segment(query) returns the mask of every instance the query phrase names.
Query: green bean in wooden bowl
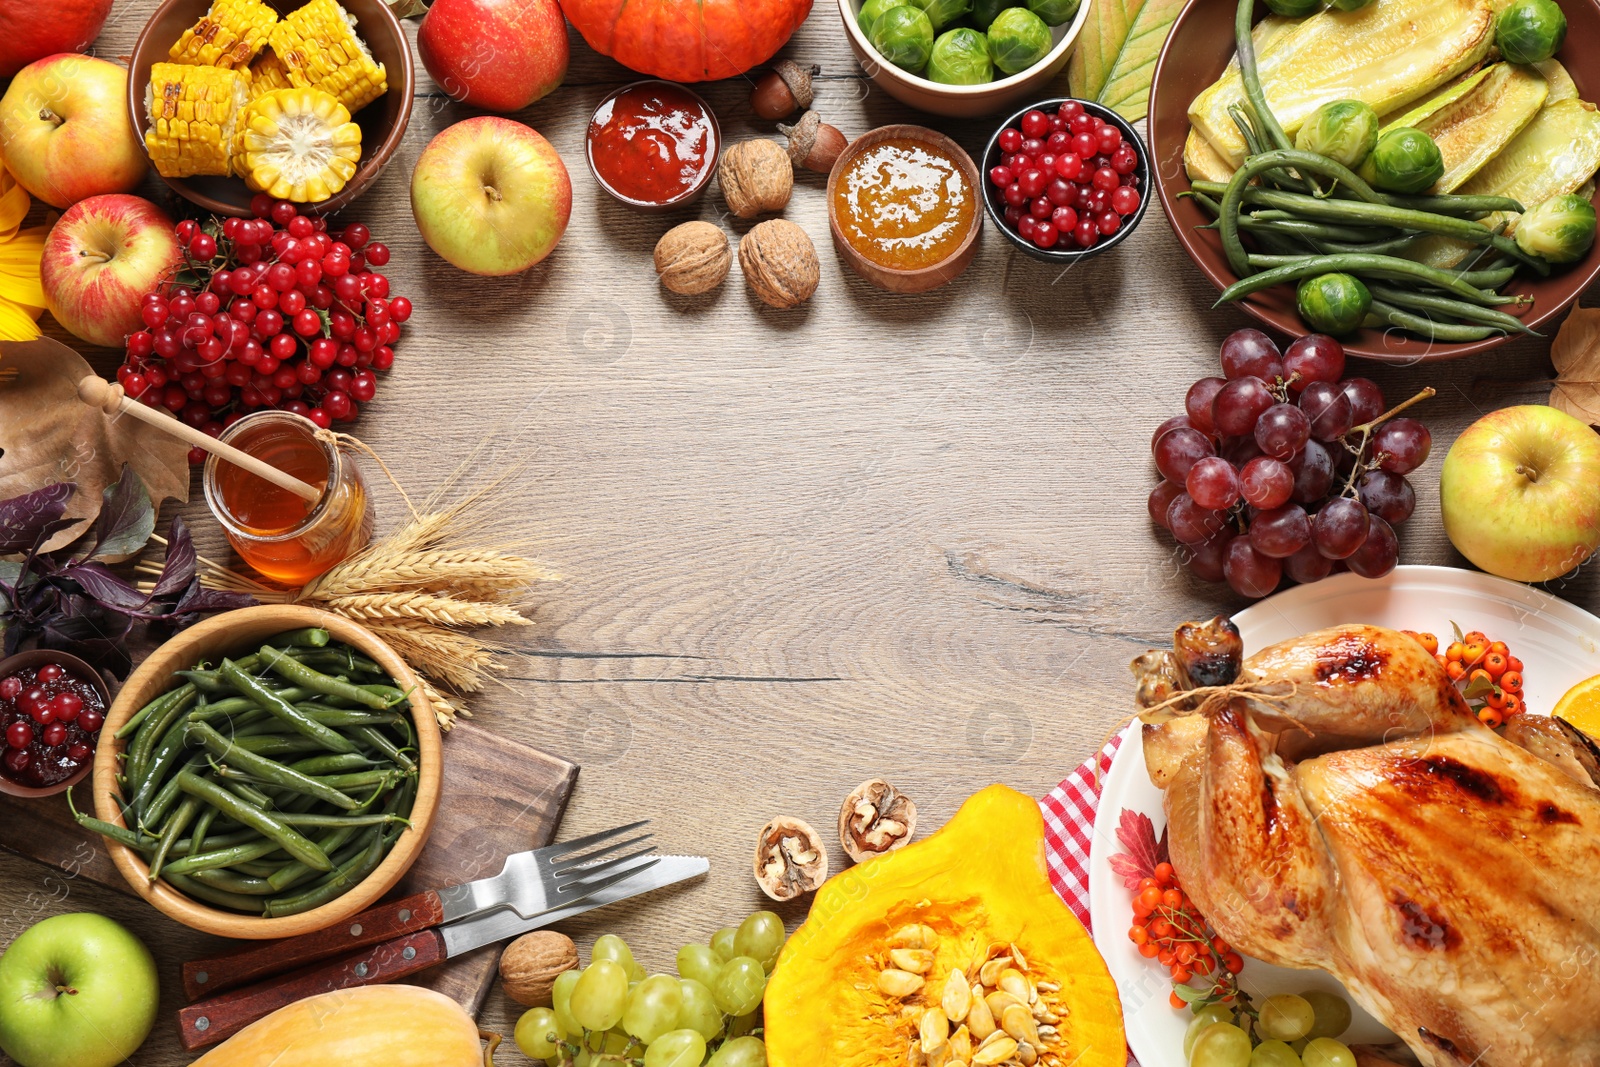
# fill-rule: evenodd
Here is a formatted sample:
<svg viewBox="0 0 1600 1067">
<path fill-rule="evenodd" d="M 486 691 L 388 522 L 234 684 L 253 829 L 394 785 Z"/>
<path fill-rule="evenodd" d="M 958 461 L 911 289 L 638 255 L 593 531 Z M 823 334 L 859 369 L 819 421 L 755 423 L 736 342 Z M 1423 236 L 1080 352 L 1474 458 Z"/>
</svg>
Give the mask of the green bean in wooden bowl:
<svg viewBox="0 0 1600 1067">
<path fill-rule="evenodd" d="M 94 767 L 94 817 L 80 812 L 79 823 L 104 835 L 114 861 L 135 891 L 167 915 L 192 927 L 223 936 L 257 939 L 290 936 L 331 926 L 368 907 L 398 882 L 425 844 L 440 792 L 440 733 L 417 678 L 390 648 L 360 625 L 322 610 L 289 605 L 249 608 L 215 617 L 175 636 L 132 674 L 108 713 Z"/>
</svg>

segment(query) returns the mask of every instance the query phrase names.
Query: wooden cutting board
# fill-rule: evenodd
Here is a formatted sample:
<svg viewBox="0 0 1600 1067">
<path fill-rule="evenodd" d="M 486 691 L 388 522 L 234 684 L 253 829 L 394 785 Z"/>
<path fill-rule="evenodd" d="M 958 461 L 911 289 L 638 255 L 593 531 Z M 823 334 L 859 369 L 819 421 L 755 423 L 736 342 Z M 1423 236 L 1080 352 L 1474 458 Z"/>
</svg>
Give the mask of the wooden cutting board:
<svg viewBox="0 0 1600 1067">
<path fill-rule="evenodd" d="M 551 843 L 580 770 L 577 765 L 463 722 L 446 734 L 440 805 L 428 845 L 393 895 L 400 896 L 497 874 L 507 854 Z M 124 892 L 132 892 L 105 850 L 102 839 L 78 826 L 70 814 L 65 795 L 32 801 L 0 795 L 0 848 Z M 475 1016 L 495 978 L 499 946 L 488 946 L 420 974 L 415 982 L 452 996 Z M 80 807 L 88 807 L 86 791 L 79 789 Z"/>
</svg>

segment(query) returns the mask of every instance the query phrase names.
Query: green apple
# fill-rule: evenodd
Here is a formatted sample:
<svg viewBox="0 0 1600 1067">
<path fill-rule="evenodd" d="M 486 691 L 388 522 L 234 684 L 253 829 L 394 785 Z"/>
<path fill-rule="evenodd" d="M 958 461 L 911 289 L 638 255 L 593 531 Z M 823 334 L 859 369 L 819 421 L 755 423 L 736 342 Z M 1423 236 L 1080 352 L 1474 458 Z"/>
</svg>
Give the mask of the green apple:
<svg viewBox="0 0 1600 1067">
<path fill-rule="evenodd" d="M 150 952 L 133 934 L 111 919 L 94 913 L 73 913 L 46 918 L 20 934 L 0 957 L 0 1047 L 22 1067 L 114 1067 L 129 1058 L 146 1039 L 156 1018 L 159 988 L 156 966 Z"/>
<path fill-rule="evenodd" d="M 1542 405 L 1520 405 L 1497 410 L 1478 420 L 1454 441 L 1441 470 L 1440 495 L 1445 530 L 1456 548 L 1474 564 L 1490 574 L 1525 582 L 1547 581 L 1574 569 L 1600 547 L 1600 436 L 1585 423 L 1557 409 Z"/>
</svg>

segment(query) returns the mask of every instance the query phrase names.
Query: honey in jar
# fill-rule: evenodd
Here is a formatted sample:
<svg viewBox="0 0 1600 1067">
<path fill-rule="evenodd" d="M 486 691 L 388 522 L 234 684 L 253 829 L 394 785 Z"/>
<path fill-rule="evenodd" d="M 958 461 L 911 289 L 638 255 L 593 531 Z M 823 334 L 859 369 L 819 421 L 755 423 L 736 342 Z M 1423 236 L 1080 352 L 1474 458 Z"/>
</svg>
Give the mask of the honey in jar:
<svg viewBox="0 0 1600 1067">
<path fill-rule="evenodd" d="M 851 158 L 835 184 L 833 210 L 844 239 L 857 253 L 878 266 L 908 271 L 931 267 L 945 260 L 959 249 L 976 222 L 976 194 L 958 161 L 933 143 L 897 136 L 871 146 Z"/>
<path fill-rule="evenodd" d="M 207 502 L 239 557 L 264 576 L 287 586 L 302 586 L 362 549 L 371 537 L 372 521 L 365 487 L 353 457 L 334 441 L 317 435 L 317 427 L 308 419 L 290 412 L 260 411 L 239 420 L 224 432 L 220 439 L 322 491 L 315 504 L 214 455 L 205 464 L 203 482 Z"/>
</svg>

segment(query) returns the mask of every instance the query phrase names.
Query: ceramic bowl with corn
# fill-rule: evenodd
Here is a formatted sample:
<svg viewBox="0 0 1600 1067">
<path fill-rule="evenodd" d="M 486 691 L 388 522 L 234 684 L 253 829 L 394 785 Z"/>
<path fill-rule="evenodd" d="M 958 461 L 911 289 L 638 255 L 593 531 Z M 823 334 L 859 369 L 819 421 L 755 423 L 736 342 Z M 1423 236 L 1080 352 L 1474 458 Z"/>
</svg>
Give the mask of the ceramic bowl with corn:
<svg viewBox="0 0 1600 1067">
<path fill-rule="evenodd" d="M 380 167 L 387 158 L 369 139 L 377 132 L 390 152 L 398 137 L 387 98 L 402 90 L 406 97 L 399 128 L 409 114 L 410 58 L 397 24 L 393 26 L 403 58 L 404 77 L 391 86 L 395 73 L 360 32 L 374 21 L 381 32 L 394 20 L 385 7 L 366 0 L 292 0 L 292 7 L 258 0 L 212 0 L 201 9 L 189 0 L 169 0 L 141 37 L 136 52 L 130 96 L 149 157 L 160 176 L 181 193 L 217 211 L 207 200 L 223 198 L 221 182 L 234 186 L 225 198 L 233 214 L 257 193 L 325 210 L 335 209 L 360 190 L 358 177 L 368 160 Z M 170 9 L 185 3 L 201 12 L 174 35 L 171 29 L 184 12 Z M 376 6 L 382 16 L 351 10 Z"/>
</svg>

